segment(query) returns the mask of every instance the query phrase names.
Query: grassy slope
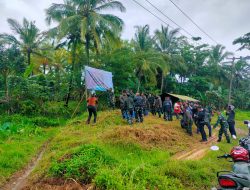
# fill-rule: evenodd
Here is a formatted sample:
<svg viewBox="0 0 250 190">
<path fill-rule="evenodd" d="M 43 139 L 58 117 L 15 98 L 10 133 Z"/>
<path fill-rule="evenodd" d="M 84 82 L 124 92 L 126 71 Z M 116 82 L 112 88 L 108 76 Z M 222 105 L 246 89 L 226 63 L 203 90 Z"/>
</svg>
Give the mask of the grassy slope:
<svg viewBox="0 0 250 190">
<path fill-rule="evenodd" d="M 6 136 L 1 136 L 0 143 L 0 185 L 6 181 L 10 176 L 24 167 L 29 163 L 31 159 L 35 156 L 46 141 L 54 136 L 58 128 L 39 128 L 32 126 L 27 126 L 31 124 L 27 124 L 20 116 L 15 116 L 13 120 L 19 120 L 18 123 L 15 123 L 15 127 L 18 129 L 20 127 L 24 127 L 19 133 L 11 132 Z M 1 124 L 5 122 L 9 119 L 3 117 L 1 120 Z M 0 134 L 3 135 L 9 132 L 7 131 Z M 24 119 L 27 120 L 27 118 Z"/>
<path fill-rule="evenodd" d="M 200 136 L 196 135 L 192 137 L 187 136 L 179 126 L 178 122 L 174 122 L 170 124 L 166 124 L 166 122 L 154 117 L 148 117 L 143 125 L 134 125 L 131 129 L 120 117 L 119 112 L 105 112 L 99 113 L 100 117 L 97 125 L 93 126 L 85 126 L 86 115 L 75 119 L 69 122 L 67 126 L 58 133 L 51 143 L 44 157 L 39 166 L 33 174 L 32 181 L 38 186 L 45 186 L 43 180 L 55 177 L 66 178 L 73 178 L 83 182 L 82 176 L 88 172 L 89 168 L 93 169 L 92 173 L 89 180 L 84 183 L 94 183 L 98 188 L 117 189 L 155 189 L 156 186 L 159 189 L 210 189 L 210 187 L 216 185 L 216 172 L 222 170 L 230 168 L 230 163 L 223 160 L 219 161 L 215 157 L 231 150 L 232 145 L 225 144 L 225 141 L 219 144 L 221 151 L 217 152 L 208 152 L 205 158 L 198 161 L 176 161 L 171 159 L 171 155 L 175 154 L 176 152 L 191 148 L 199 145 Z M 87 145 L 93 150 L 99 152 L 96 157 L 90 154 L 85 153 L 89 151 L 82 145 Z M 107 158 L 115 161 L 110 164 L 106 164 L 102 161 Z M 83 154 L 84 164 L 77 158 Z M 93 160 L 92 164 L 86 159 Z M 76 158 L 71 155 L 77 154 Z M 236 140 L 233 144 L 237 144 Z"/>
</svg>

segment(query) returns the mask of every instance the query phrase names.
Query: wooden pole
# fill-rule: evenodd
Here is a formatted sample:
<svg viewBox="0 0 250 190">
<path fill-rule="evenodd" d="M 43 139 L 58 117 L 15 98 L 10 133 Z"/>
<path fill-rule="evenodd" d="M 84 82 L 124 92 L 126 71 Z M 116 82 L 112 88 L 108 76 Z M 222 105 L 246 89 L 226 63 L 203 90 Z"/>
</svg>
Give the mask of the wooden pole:
<svg viewBox="0 0 250 190">
<path fill-rule="evenodd" d="M 81 99 L 78 104 L 71 117 L 71 120 L 73 118 L 75 114 L 78 109 L 84 98 L 85 96 L 86 100 L 86 103 L 88 98 L 88 93 L 86 88 L 84 95 L 81 97 Z M 87 111 L 87 110 L 86 109 L 86 111 Z"/>
<path fill-rule="evenodd" d="M 230 85 L 229 89 L 228 102 L 228 106 L 231 105 L 231 98 L 232 94 L 233 80 L 234 76 L 235 62 L 235 57 L 232 58 L 231 72 Z"/>
</svg>

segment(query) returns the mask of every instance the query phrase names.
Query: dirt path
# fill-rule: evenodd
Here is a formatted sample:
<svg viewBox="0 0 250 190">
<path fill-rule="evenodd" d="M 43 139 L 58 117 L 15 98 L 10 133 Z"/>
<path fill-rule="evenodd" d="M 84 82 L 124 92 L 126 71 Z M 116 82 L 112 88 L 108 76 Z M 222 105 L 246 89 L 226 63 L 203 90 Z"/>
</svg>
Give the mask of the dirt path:
<svg viewBox="0 0 250 190">
<path fill-rule="evenodd" d="M 198 160 L 204 157 L 209 150 L 211 146 L 216 144 L 217 138 L 217 132 L 207 141 L 209 142 L 199 144 L 195 147 L 189 150 L 180 152 L 174 155 L 172 158 L 176 160 Z M 246 136 L 247 134 L 248 133 L 244 130 L 239 128 L 236 129 L 238 135 L 241 136 Z"/>
<path fill-rule="evenodd" d="M 25 185 L 27 181 L 29 176 L 31 173 L 35 168 L 38 164 L 40 160 L 41 160 L 44 153 L 48 144 L 48 142 L 46 142 L 42 147 L 40 151 L 36 157 L 32 159 L 32 160 L 25 168 L 20 171 L 19 171 L 12 176 L 3 187 L 0 188 L 2 190 L 21 190 Z"/>
<path fill-rule="evenodd" d="M 202 158 L 206 155 L 207 151 L 209 150 L 211 145 L 216 144 L 217 139 L 217 135 L 213 135 L 206 143 L 203 143 L 197 144 L 197 146 L 187 151 L 183 151 L 174 155 L 172 158 L 176 160 L 198 160 Z"/>
</svg>

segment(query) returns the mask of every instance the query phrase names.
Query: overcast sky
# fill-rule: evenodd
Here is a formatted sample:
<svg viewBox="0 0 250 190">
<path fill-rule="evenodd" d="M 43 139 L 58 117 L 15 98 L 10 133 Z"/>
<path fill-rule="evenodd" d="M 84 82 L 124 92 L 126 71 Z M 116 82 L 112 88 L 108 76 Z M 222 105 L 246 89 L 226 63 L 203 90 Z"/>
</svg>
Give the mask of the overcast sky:
<svg viewBox="0 0 250 190">
<path fill-rule="evenodd" d="M 226 46 L 227 50 L 234 52 L 237 50 L 237 46 L 232 46 L 232 41 L 236 38 L 250 31 L 250 0 L 172 0 L 180 7 L 203 29 L 217 41 L 217 42 Z M 44 20 L 45 16 L 45 9 L 49 7 L 53 3 L 59 3 L 64 0 L 0 0 L 0 33 L 7 32 L 11 32 L 6 21 L 7 18 L 14 18 L 21 21 L 24 16 L 30 20 L 35 20 L 38 27 L 42 30 L 49 29 Z M 127 10 L 125 13 L 121 13 L 115 12 L 115 14 L 121 17 L 125 23 L 125 27 L 122 36 L 125 39 L 131 39 L 134 35 L 135 30 L 134 26 L 149 24 L 151 29 L 151 33 L 163 23 L 132 1 L 133 0 L 119 0 L 123 3 Z M 214 43 L 202 33 L 183 15 L 174 6 L 169 0 L 150 0 L 151 2 L 194 36 L 201 36 L 203 41 L 213 45 Z M 176 27 L 176 26 L 159 13 L 144 0 L 136 0 L 156 14 L 172 26 Z M 235 53 L 238 55 L 250 55 L 249 50 Z M 182 34 L 186 34 L 183 30 Z"/>
</svg>

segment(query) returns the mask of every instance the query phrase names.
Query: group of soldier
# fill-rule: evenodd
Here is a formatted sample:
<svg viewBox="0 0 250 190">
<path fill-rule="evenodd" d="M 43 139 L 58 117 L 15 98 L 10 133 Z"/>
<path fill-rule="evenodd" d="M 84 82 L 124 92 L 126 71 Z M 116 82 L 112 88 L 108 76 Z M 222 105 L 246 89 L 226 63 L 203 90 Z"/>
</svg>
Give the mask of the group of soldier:
<svg viewBox="0 0 250 190">
<path fill-rule="evenodd" d="M 227 108 L 227 118 L 219 111 L 214 111 L 208 106 L 202 106 L 196 102 L 184 101 L 178 101 L 173 104 L 173 103 L 170 97 L 166 96 L 162 102 L 162 97 L 149 94 L 147 96 L 143 93 L 138 93 L 134 94 L 133 91 L 123 90 L 119 98 L 121 113 L 123 118 L 127 120 L 130 125 L 133 124 L 133 121 L 135 118 L 135 122 L 143 122 L 145 116 L 146 116 L 151 112 L 154 116 L 158 115 L 159 118 L 163 118 L 167 121 L 172 121 L 174 116 L 179 120 L 182 128 L 191 136 L 193 136 L 192 127 L 194 124 L 197 128 L 196 132 L 201 134 L 201 142 L 207 142 L 208 138 L 204 128 L 207 127 L 209 132 L 208 136 L 212 138 L 212 129 L 217 127 L 219 125 L 221 126 L 219 132 L 218 138 L 218 142 L 220 142 L 223 134 L 224 134 L 228 143 L 230 143 L 230 137 L 227 131 L 228 127 L 232 137 L 236 140 L 235 121 L 235 115 L 234 108 L 231 104 Z M 212 127 L 211 122 L 212 117 L 215 112 L 218 114 L 218 118 L 216 124 Z"/>
</svg>

